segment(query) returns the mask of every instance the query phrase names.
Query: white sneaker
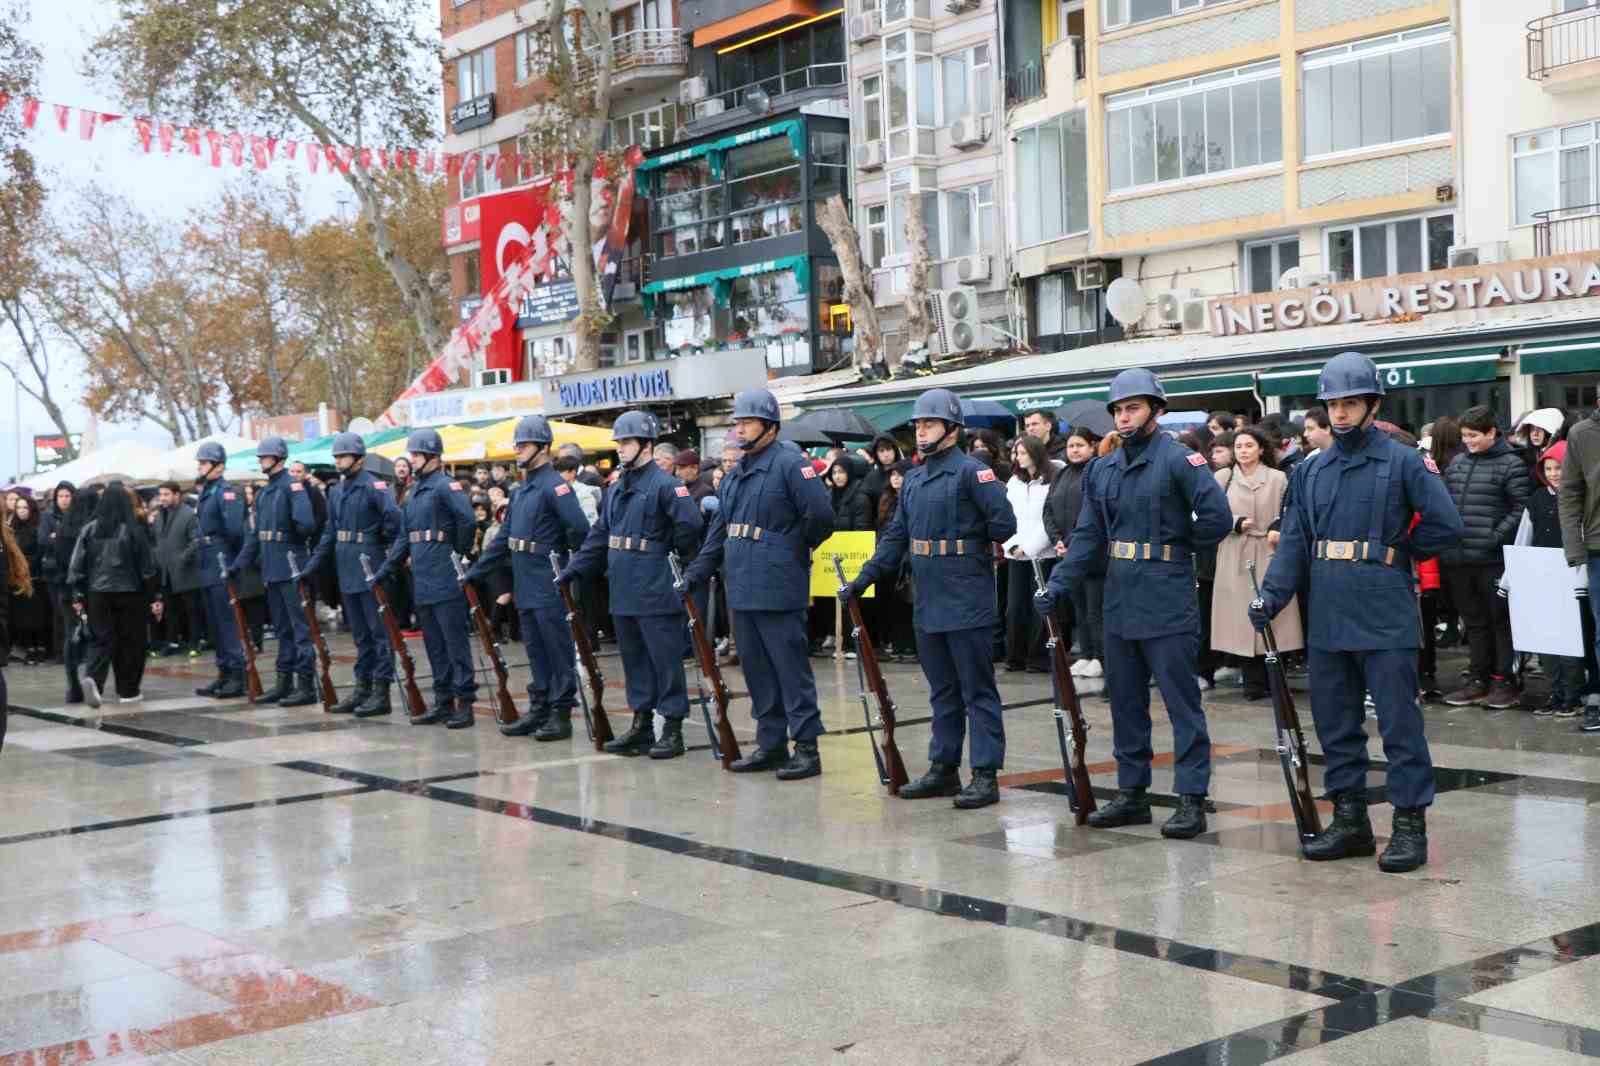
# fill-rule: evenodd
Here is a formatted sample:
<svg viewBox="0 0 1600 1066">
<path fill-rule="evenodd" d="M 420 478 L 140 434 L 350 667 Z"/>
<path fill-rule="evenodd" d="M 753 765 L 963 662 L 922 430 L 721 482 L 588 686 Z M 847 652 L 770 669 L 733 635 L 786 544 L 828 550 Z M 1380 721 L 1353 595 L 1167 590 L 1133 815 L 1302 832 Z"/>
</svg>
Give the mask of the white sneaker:
<svg viewBox="0 0 1600 1066">
<path fill-rule="evenodd" d="M 1215 673 L 1216 683 L 1242 682 L 1242 671 L 1234 667 L 1223 667 L 1218 669 Z"/>
<path fill-rule="evenodd" d="M 120 697 L 119 702 L 123 704 L 137 703 L 142 701 L 142 693 L 131 696 Z"/>
<path fill-rule="evenodd" d="M 1200 691 L 1204 692 L 1213 690 L 1213 683 L 1202 676 L 1196 675 L 1195 679 Z"/>
<path fill-rule="evenodd" d="M 1087 675 L 1088 660 L 1078 659 L 1072 663 L 1069 669 L 1070 675 L 1077 677 L 1083 677 Z"/>
<path fill-rule="evenodd" d="M 85 674 L 80 678 L 80 684 L 85 698 L 84 702 L 91 708 L 99 708 L 102 704 L 101 694 L 98 685 L 92 676 Z"/>
<path fill-rule="evenodd" d="M 1081 676 L 1089 678 L 1098 678 L 1104 676 L 1104 672 L 1101 662 L 1097 659 L 1091 659 L 1084 662 Z"/>
</svg>

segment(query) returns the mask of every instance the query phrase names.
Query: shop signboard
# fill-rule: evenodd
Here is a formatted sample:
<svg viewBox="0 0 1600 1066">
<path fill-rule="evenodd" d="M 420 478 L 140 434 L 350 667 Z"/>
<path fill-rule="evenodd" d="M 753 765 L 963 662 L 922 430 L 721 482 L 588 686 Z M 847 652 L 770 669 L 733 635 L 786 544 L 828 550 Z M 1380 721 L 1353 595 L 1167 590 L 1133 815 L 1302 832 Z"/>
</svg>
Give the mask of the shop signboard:
<svg viewBox="0 0 1600 1066">
<path fill-rule="evenodd" d="M 535 286 L 524 294 L 519 305 L 515 325 L 518 329 L 566 323 L 578 318 L 580 307 L 574 281 L 567 279 L 547 284 Z"/>
<path fill-rule="evenodd" d="M 408 424 L 414 427 L 451 424 L 517 417 L 527 414 L 544 413 L 543 391 L 539 382 L 519 382 L 505 385 L 468 389 L 452 389 L 415 396 L 406 401 L 409 411 Z"/>
<path fill-rule="evenodd" d="M 565 375 L 543 381 L 545 411 L 551 415 L 725 395 L 766 385 L 767 373 L 764 349 L 749 348 L 709 353 L 603 370 Z"/>
<path fill-rule="evenodd" d="M 34 435 L 33 440 L 34 458 L 34 470 L 40 472 L 63 465 L 69 458 L 69 439 L 70 441 L 70 454 L 78 454 L 81 448 L 82 434 L 74 433 L 67 436 L 56 434 Z"/>
</svg>

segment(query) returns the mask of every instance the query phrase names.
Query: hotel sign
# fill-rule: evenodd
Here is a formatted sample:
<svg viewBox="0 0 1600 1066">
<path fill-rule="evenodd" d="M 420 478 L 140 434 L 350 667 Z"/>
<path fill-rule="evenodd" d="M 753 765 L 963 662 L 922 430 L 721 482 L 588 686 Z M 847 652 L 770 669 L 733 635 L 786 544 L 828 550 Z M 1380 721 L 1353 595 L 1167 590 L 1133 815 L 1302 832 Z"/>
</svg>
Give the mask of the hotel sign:
<svg viewBox="0 0 1600 1066">
<path fill-rule="evenodd" d="M 1217 298 L 1208 309 L 1209 332 L 1217 337 L 1288 331 L 1302 328 L 1357 322 L 1406 321 L 1432 313 L 1481 310 L 1600 295 L 1600 260 L 1592 255 L 1569 255 L 1339 283 L 1315 288 Z"/>
</svg>

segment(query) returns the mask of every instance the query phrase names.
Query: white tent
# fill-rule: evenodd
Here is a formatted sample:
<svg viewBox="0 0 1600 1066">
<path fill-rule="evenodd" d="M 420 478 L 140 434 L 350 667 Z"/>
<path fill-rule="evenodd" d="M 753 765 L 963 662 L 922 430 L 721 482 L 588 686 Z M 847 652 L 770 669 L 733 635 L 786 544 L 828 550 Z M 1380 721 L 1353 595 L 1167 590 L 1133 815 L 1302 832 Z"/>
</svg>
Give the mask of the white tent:
<svg viewBox="0 0 1600 1066">
<path fill-rule="evenodd" d="M 136 441 L 126 441 L 114 444 L 52 469 L 33 476 L 20 482 L 37 492 L 47 492 L 62 480 L 78 485 L 96 481 L 103 481 L 115 475 L 121 475 L 133 480 L 138 480 L 134 470 L 162 456 L 163 451 Z"/>
<path fill-rule="evenodd" d="M 221 445 L 225 454 L 253 447 L 256 442 L 250 439 L 226 434 L 214 434 L 169 451 L 152 456 L 133 464 L 133 469 L 123 470 L 141 482 L 154 482 L 173 480 L 186 483 L 194 479 L 196 471 L 196 452 L 202 443 L 216 443 Z"/>
</svg>

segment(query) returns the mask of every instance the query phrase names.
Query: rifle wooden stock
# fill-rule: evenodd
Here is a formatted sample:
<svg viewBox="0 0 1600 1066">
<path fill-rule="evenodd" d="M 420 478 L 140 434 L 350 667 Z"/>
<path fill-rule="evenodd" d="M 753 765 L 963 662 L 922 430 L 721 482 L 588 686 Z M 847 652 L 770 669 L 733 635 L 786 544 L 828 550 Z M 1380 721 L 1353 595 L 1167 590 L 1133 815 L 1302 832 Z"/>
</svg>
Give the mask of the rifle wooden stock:
<svg viewBox="0 0 1600 1066">
<path fill-rule="evenodd" d="M 715 712 L 707 712 L 707 698 L 703 688 L 700 695 L 703 716 L 708 716 L 707 725 L 714 748 L 723 768 L 729 770 L 733 762 L 741 758 L 741 752 L 727 715 L 731 697 L 716 659 L 714 646 L 708 636 L 701 615 L 688 587 L 684 586 L 680 595 L 686 611 L 693 646 L 701 674 L 710 682 L 711 689 L 710 700 Z M 682 569 L 676 556 L 672 555 L 668 557 L 677 584 L 683 583 Z"/>
<path fill-rule="evenodd" d="M 580 678 L 577 685 L 580 702 L 589 734 L 596 751 L 603 751 L 604 745 L 615 738 L 603 706 L 604 683 L 588 634 L 585 622 L 568 585 L 557 580 L 556 584 L 567 614 L 567 619 L 579 661 L 585 674 L 592 698 L 584 692 L 585 679 Z M 553 574 L 560 576 L 560 565 L 553 554 L 551 560 Z"/>
<path fill-rule="evenodd" d="M 1056 618 L 1052 610 L 1044 619 L 1047 630 L 1047 648 L 1051 654 L 1051 667 L 1057 704 L 1053 711 L 1065 777 L 1069 807 L 1073 813 L 1076 825 L 1082 826 L 1097 806 L 1085 760 L 1087 729 L 1071 673 L 1066 645 L 1061 638 Z M 1045 580 L 1039 560 L 1032 560 L 1036 589 L 1044 589 Z"/>
<path fill-rule="evenodd" d="M 894 738 L 896 710 L 883 676 L 874 645 L 864 623 L 858 598 L 851 596 L 847 605 L 856 647 L 859 693 L 868 734 L 881 782 L 891 796 L 896 796 L 910 778 Z M 832 555 L 832 561 L 841 587 L 847 584 L 840 555 Z M 872 707 L 868 698 L 869 689 L 877 706 L 877 722 L 874 726 Z M 874 734 L 875 729 L 882 732 L 881 746 Z"/>
<path fill-rule="evenodd" d="M 381 582 L 374 582 L 370 567 L 363 555 L 362 566 L 391 647 L 400 660 L 402 671 L 402 690 L 409 717 L 419 717 L 426 713 L 427 708 L 415 678 L 415 662 L 410 652 Z"/>
<path fill-rule="evenodd" d="M 1309 780 L 1309 760 L 1305 738 L 1279 654 L 1273 629 L 1269 625 L 1259 631 L 1266 649 L 1265 668 L 1273 707 L 1276 738 L 1275 746 L 1280 760 L 1303 853 L 1305 844 L 1323 831 Z M 1246 564 L 1256 602 L 1262 600 L 1254 560 Z"/>
<path fill-rule="evenodd" d="M 509 671 L 505 661 L 493 639 L 493 634 L 476 589 L 470 582 L 465 582 L 462 587 L 466 596 L 484 654 L 489 658 L 496 676 L 496 720 L 501 724 L 507 725 L 515 723 L 519 716 L 508 687 Z"/>
<path fill-rule="evenodd" d="M 236 584 L 233 579 L 226 576 L 226 568 L 224 564 L 224 581 L 234 618 L 234 625 L 243 650 L 246 668 L 247 701 L 253 704 L 264 692 L 256 661 L 256 654 L 242 603 L 238 597 Z"/>
<path fill-rule="evenodd" d="M 307 620 L 310 637 L 316 651 L 319 667 L 320 695 L 325 712 L 329 712 L 337 701 L 337 694 L 331 676 L 331 657 L 315 611 L 315 600 L 305 579 L 296 583 L 303 612 Z"/>
</svg>

